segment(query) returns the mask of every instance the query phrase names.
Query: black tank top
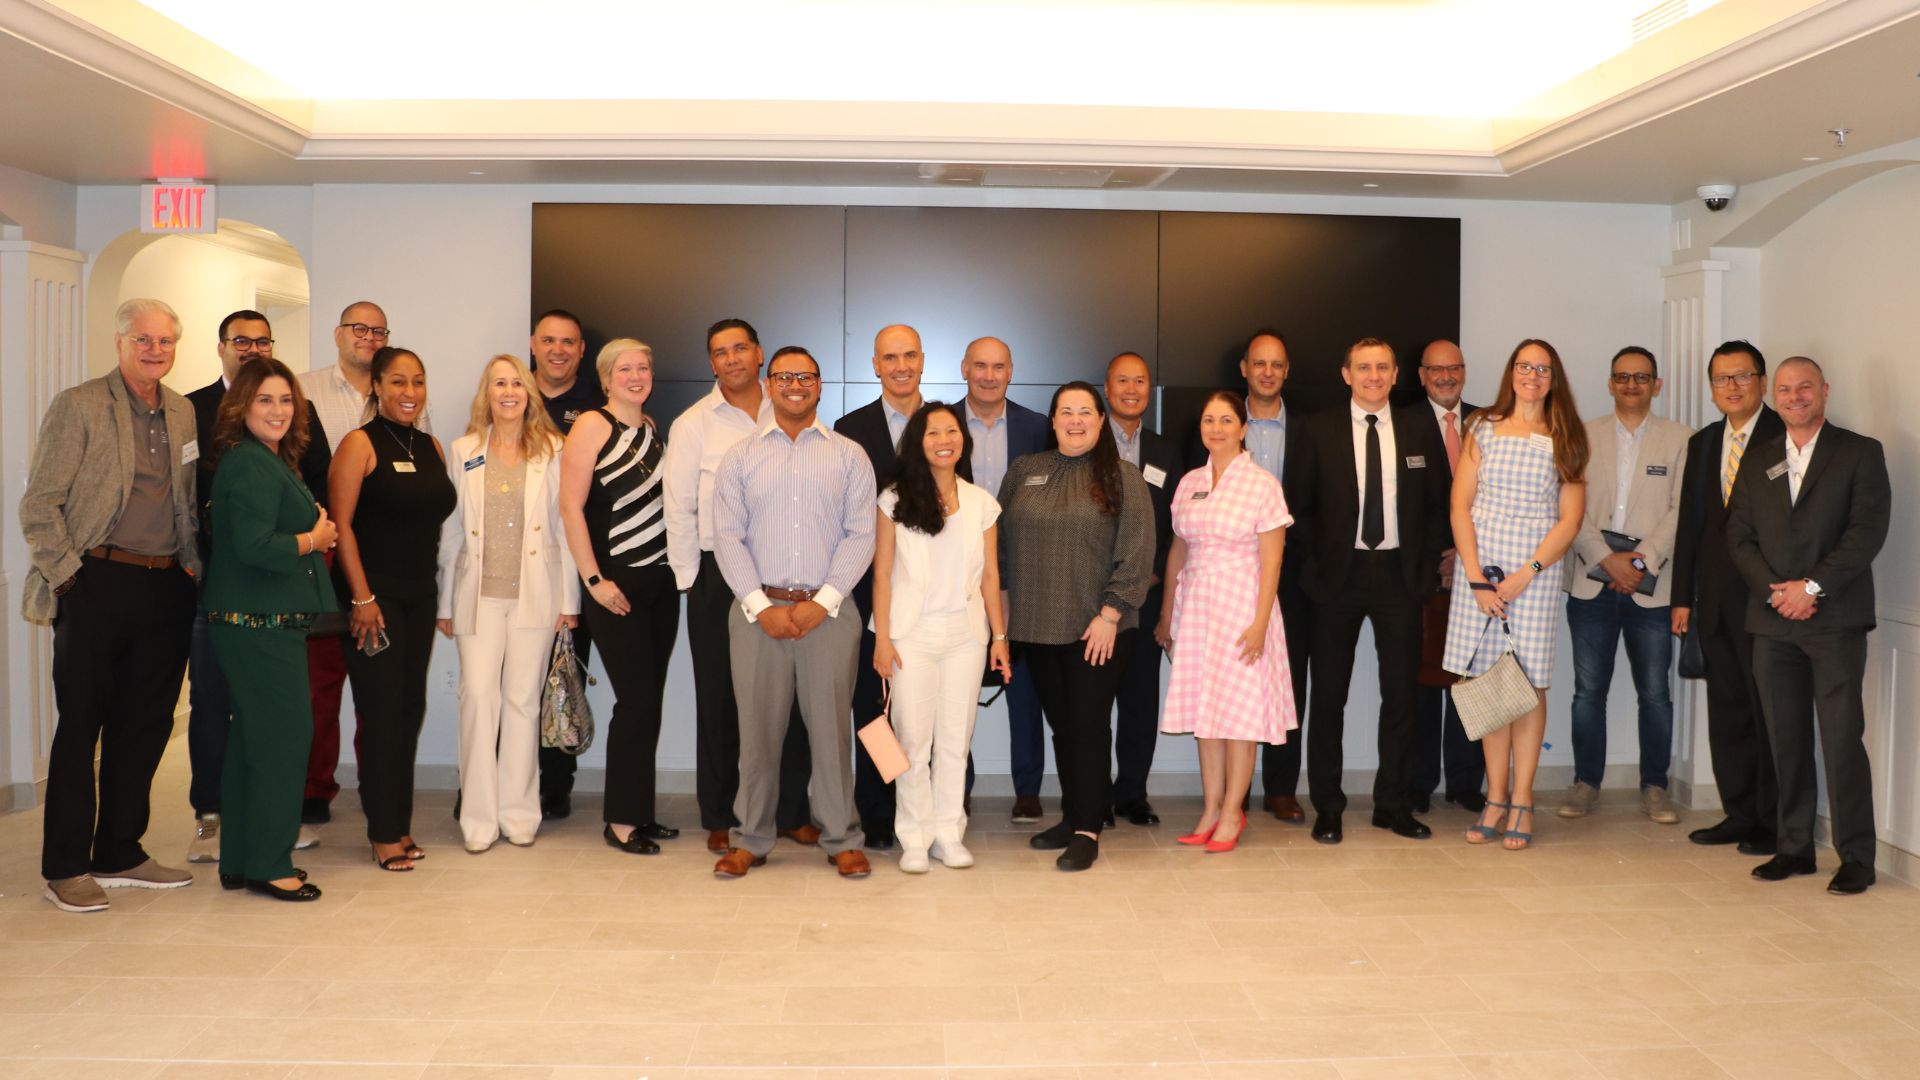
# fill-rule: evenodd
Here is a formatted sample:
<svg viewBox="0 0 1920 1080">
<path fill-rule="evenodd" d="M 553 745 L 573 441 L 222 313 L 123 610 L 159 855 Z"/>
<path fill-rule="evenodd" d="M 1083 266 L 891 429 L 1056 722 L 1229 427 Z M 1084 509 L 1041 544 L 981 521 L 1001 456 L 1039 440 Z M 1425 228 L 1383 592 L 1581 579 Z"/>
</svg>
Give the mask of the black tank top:
<svg viewBox="0 0 1920 1080">
<path fill-rule="evenodd" d="M 605 409 L 596 410 L 613 428 L 596 461 L 584 511 L 597 562 L 637 568 L 664 561 L 666 554 L 661 464 L 665 444 L 649 423 L 630 428 Z"/>
<path fill-rule="evenodd" d="M 376 460 L 375 469 L 364 478 L 353 522 L 362 567 L 372 591 L 411 595 L 433 595 L 436 589 L 438 542 L 443 521 L 456 509 L 456 493 L 443 460 L 429 435 L 376 414 L 362 429 L 372 443 Z"/>
</svg>

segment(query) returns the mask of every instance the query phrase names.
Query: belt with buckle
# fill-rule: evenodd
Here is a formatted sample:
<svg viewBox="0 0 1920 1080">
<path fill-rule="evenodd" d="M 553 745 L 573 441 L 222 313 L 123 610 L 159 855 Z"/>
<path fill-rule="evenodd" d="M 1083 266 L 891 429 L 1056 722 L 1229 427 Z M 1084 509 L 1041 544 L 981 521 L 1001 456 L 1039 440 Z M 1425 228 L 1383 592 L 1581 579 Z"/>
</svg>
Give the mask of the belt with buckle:
<svg viewBox="0 0 1920 1080">
<path fill-rule="evenodd" d="M 142 555 L 104 545 L 85 552 L 85 556 L 121 563 L 138 566 L 151 570 L 163 570 L 173 568 L 177 563 L 177 559 L 170 555 Z"/>
<path fill-rule="evenodd" d="M 763 593 L 770 599 L 790 603 L 797 603 L 811 600 L 819 593 L 819 588 L 807 589 L 789 589 L 763 584 L 761 588 Z"/>
</svg>

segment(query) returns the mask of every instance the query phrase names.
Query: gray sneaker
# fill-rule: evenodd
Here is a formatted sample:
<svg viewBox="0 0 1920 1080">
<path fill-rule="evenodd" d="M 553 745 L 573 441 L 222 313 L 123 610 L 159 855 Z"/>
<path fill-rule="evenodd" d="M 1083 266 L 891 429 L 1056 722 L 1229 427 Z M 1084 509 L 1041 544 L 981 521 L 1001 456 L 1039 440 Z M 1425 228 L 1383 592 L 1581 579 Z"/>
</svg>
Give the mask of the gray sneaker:
<svg viewBox="0 0 1920 1080">
<path fill-rule="evenodd" d="M 47 881 L 44 897 L 63 911 L 81 913 L 105 910 L 109 907 L 107 895 L 92 876 L 84 874 L 76 877 Z"/>
<path fill-rule="evenodd" d="M 1558 816 L 1565 818 L 1577 818 L 1584 817 L 1596 807 L 1599 799 L 1598 789 L 1582 781 L 1576 781 L 1568 790 L 1564 799 L 1557 811 Z"/>
<path fill-rule="evenodd" d="M 191 885 L 194 879 L 190 871 L 166 867 L 149 858 L 133 868 L 115 874 L 94 876 L 93 881 L 101 888 L 127 887 L 153 889 L 171 889 Z"/>
<path fill-rule="evenodd" d="M 219 836 L 219 814 L 206 814 L 196 817 L 194 837 L 190 843 L 187 854 L 187 863 L 217 863 L 220 857 Z"/>
<path fill-rule="evenodd" d="M 1641 809 L 1653 822 L 1661 824 L 1677 824 L 1681 818 L 1671 799 L 1666 788 L 1648 786 L 1642 789 L 1641 798 Z"/>
</svg>

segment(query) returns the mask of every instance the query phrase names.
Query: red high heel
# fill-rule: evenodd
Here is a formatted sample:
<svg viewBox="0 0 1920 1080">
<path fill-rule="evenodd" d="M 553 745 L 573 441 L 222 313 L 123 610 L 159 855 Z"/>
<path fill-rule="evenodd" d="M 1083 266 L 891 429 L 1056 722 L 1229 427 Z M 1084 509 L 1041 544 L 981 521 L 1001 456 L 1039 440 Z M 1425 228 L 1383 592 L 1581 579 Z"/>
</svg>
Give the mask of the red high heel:
<svg viewBox="0 0 1920 1080">
<path fill-rule="evenodd" d="M 1240 832 L 1230 839 L 1223 841 L 1208 840 L 1205 845 L 1204 850 L 1208 853 L 1223 853 L 1233 851 L 1247 827 L 1246 817 L 1243 811 Z"/>
<path fill-rule="evenodd" d="M 1218 827 L 1219 821 L 1215 826 L 1204 831 L 1195 832 L 1180 836 L 1176 838 L 1178 843 L 1191 846 L 1198 846 L 1207 844 Z"/>
</svg>

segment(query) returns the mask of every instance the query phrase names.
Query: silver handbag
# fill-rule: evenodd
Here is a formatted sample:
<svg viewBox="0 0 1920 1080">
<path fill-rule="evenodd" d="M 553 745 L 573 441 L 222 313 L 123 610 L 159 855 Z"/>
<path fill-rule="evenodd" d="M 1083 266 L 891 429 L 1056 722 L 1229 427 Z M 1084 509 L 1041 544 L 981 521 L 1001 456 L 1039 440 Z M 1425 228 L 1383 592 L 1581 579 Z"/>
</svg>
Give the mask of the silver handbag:
<svg viewBox="0 0 1920 1080">
<path fill-rule="evenodd" d="M 564 630 L 557 633 L 548 674 L 543 690 L 540 711 L 541 746 L 556 748 L 575 756 L 585 753 L 592 744 L 595 734 L 593 716 L 585 693 L 588 679 L 573 649 L 570 633 Z"/>
<path fill-rule="evenodd" d="M 1515 654 L 1510 627 L 1503 619 L 1504 648 L 1501 656 L 1488 671 L 1478 676 L 1462 677 L 1451 689 L 1452 699 L 1469 740 L 1477 741 L 1508 726 L 1539 706 L 1539 696 Z"/>
</svg>

